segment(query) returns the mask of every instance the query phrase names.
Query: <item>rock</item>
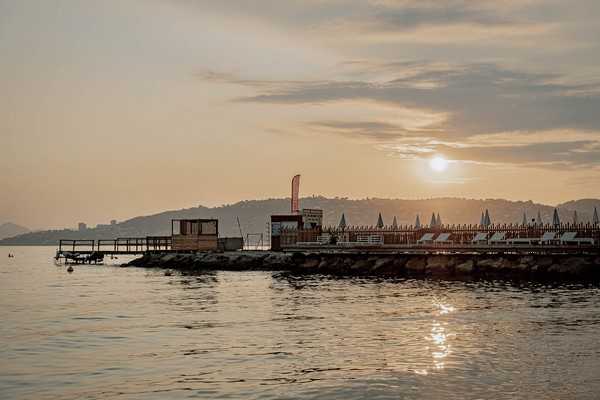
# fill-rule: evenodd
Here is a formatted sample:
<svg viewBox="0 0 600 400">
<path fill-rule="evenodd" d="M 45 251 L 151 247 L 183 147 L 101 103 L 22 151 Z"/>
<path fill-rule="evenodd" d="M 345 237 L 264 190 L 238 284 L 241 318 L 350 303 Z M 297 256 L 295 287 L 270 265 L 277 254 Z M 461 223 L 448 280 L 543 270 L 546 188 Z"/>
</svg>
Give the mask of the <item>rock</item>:
<svg viewBox="0 0 600 400">
<path fill-rule="evenodd" d="M 551 274 L 558 274 L 581 277 L 588 274 L 592 272 L 592 264 L 586 259 L 579 257 L 570 257 L 559 261 L 561 262 L 553 264 L 548 268 L 547 272 Z"/>
<path fill-rule="evenodd" d="M 163 256 L 162 256 L 160 261 L 163 263 L 169 263 L 176 259 L 177 258 L 177 254 L 167 254 Z"/>
<path fill-rule="evenodd" d="M 535 258 L 532 256 L 524 256 L 520 258 L 520 264 L 531 265 L 534 263 Z"/>
<path fill-rule="evenodd" d="M 404 256 L 400 256 L 402 257 L 395 258 L 394 261 L 394 267 L 399 270 L 404 268 L 405 267 L 407 262 L 408 262 L 408 258 Z"/>
<path fill-rule="evenodd" d="M 302 254 L 304 253 L 295 252 L 291 254 L 291 261 L 298 266 L 302 264 L 306 258 L 306 255 Z"/>
<path fill-rule="evenodd" d="M 287 254 L 283 253 L 273 253 L 270 254 L 262 260 L 264 266 L 268 269 L 282 269 L 287 266 L 288 268 L 293 262 L 293 258 Z"/>
<path fill-rule="evenodd" d="M 517 272 L 526 272 L 530 269 L 530 265 L 523 263 L 516 263 L 511 267 Z"/>
<path fill-rule="evenodd" d="M 545 273 L 547 269 L 547 267 L 543 267 L 536 264 L 535 264 L 530 267 L 530 270 L 532 273 L 537 275 Z"/>
<path fill-rule="evenodd" d="M 433 274 L 447 274 L 452 272 L 452 268 L 454 264 L 454 262 L 449 256 L 439 255 L 437 256 L 431 256 L 427 258 L 427 262 L 426 269 L 427 272 Z"/>
<path fill-rule="evenodd" d="M 306 269 L 314 269 L 318 267 L 320 263 L 320 259 L 318 258 L 308 258 L 302 263 L 301 268 Z"/>
<path fill-rule="evenodd" d="M 487 258 L 478 261 L 477 266 L 485 270 L 495 269 L 499 269 L 502 267 L 504 259 L 500 258 Z"/>
<path fill-rule="evenodd" d="M 456 273 L 461 274 L 465 274 L 465 275 L 473 273 L 475 265 L 474 261 L 473 259 L 469 259 L 464 262 L 457 265 L 456 265 L 455 269 Z"/>
<path fill-rule="evenodd" d="M 553 260 L 552 257 L 548 256 L 542 256 L 544 257 L 539 257 L 536 261 L 535 259 L 535 264 L 539 267 L 548 267 L 552 265 L 553 264 Z"/>
<path fill-rule="evenodd" d="M 350 267 L 354 264 L 355 260 L 354 259 L 350 257 L 345 257 L 343 261 L 343 265 L 349 268 Z"/>
<path fill-rule="evenodd" d="M 513 255 L 497 256 L 491 255 L 483 256 L 477 261 L 478 256 L 462 255 L 385 255 L 377 256 L 369 254 L 336 254 L 315 252 L 311 254 L 299 253 L 294 254 L 274 252 L 197 252 L 199 253 L 146 254 L 122 266 L 154 267 L 168 268 L 167 276 L 177 269 L 182 275 L 197 270 L 211 269 L 236 270 L 295 270 L 299 272 L 310 273 L 324 272 L 341 275 L 363 275 L 398 276 L 405 273 L 419 275 L 417 274 L 443 275 L 455 273 L 463 277 L 478 273 L 489 274 L 493 276 L 514 274 L 524 276 L 531 271 L 531 277 L 544 278 L 546 274 L 568 278 L 600 276 L 600 257 L 596 255 L 517 256 Z"/>
<path fill-rule="evenodd" d="M 378 275 L 393 275 L 397 273 L 397 269 L 395 267 L 395 260 L 387 257 L 378 259 L 371 268 L 371 272 Z"/>
<path fill-rule="evenodd" d="M 425 272 L 426 264 L 426 258 L 422 257 L 412 257 L 414 258 L 410 258 L 406 264 L 406 268 L 407 272 L 412 273 L 421 273 Z"/>
<path fill-rule="evenodd" d="M 370 260 L 366 259 L 360 259 L 353 264 L 352 263 L 351 270 L 354 272 L 363 272 L 368 271 L 372 263 Z"/>
<path fill-rule="evenodd" d="M 497 272 L 501 270 L 509 270 L 514 268 L 516 262 L 510 260 L 505 258 L 499 257 L 500 258 L 485 259 L 477 262 L 477 266 L 489 272 Z"/>
<path fill-rule="evenodd" d="M 241 255 L 233 259 L 228 260 L 228 264 L 229 264 L 237 270 L 253 269 L 257 264 L 261 264 L 259 258 L 247 255 Z"/>
<path fill-rule="evenodd" d="M 351 270 L 354 263 L 355 263 L 355 259 L 353 257 L 345 256 L 347 257 L 340 258 L 335 267 L 336 269 L 336 273 L 338 274 L 342 274 L 347 273 Z"/>
<path fill-rule="evenodd" d="M 553 261 L 552 257 L 548 256 L 537 257 L 533 262 L 533 264 L 531 267 L 531 272 L 535 274 L 541 274 L 547 271 L 549 267 L 553 265 Z"/>
<path fill-rule="evenodd" d="M 385 267 L 393 263 L 393 260 L 392 260 L 388 258 L 380 258 L 376 260 L 372 268 L 372 270 L 377 270 Z"/>
<path fill-rule="evenodd" d="M 559 273 L 563 272 L 561 270 L 562 266 L 559 264 L 552 264 L 551 266 L 547 268 L 547 272 L 550 273 Z"/>
</svg>

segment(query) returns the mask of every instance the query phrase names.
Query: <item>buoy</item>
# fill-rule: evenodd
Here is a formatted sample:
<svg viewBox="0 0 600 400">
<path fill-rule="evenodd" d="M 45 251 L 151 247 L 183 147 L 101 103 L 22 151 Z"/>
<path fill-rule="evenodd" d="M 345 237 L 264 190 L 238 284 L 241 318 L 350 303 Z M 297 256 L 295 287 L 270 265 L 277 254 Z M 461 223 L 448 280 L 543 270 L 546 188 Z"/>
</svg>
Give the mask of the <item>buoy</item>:
<svg viewBox="0 0 600 400">
<path fill-rule="evenodd" d="M 67 268 L 67 272 L 72 273 L 74 270 L 72 266 L 70 266 Z"/>
</svg>

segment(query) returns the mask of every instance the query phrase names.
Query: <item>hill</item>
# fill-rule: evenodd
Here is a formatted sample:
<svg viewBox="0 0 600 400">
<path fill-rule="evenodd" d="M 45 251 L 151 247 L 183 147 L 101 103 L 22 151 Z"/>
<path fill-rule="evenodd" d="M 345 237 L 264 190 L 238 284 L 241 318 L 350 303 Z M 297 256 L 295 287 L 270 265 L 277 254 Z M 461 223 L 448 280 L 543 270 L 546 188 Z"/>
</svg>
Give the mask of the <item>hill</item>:
<svg viewBox="0 0 600 400">
<path fill-rule="evenodd" d="M 587 214 L 592 215 L 595 206 L 600 214 L 600 199 L 581 199 L 579 200 L 570 201 L 562 204 L 558 205 L 559 209 L 563 209 L 571 211 L 577 211 L 578 215 L 583 214 Z"/>
<path fill-rule="evenodd" d="M 19 235 L 29 232 L 29 229 L 19 225 L 9 222 L 0 224 L 0 239 L 8 238 Z"/>
<path fill-rule="evenodd" d="M 301 206 L 305 208 L 320 208 L 324 210 L 324 225 L 337 225 L 343 211 L 348 225 L 375 225 L 380 211 L 386 224 L 390 224 L 395 215 L 399 224 L 414 224 L 416 215 L 420 214 L 421 222 L 425 224 L 429 223 L 432 212 L 439 213 L 443 223 L 478 223 L 482 210 L 489 209 L 493 223 L 521 223 L 524 211 L 529 219 L 533 218 L 539 211 L 544 221 L 548 222 L 552 220 L 553 206 L 520 201 L 512 201 L 501 199 L 484 199 L 438 198 L 417 200 L 385 199 L 376 198 L 356 200 L 344 198 L 328 198 L 316 196 L 301 199 Z M 0 240 L 0 245 L 55 245 L 59 239 L 108 239 L 120 237 L 139 237 L 149 235 L 170 235 L 170 221 L 174 218 L 219 218 L 220 236 L 240 236 L 236 218 L 239 217 L 243 233 L 264 233 L 268 231 L 269 215 L 279 213 L 287 213 L 289 209 L 289 198 L 283 199 L 250 200 L 212 208 L 201 206 L 185 209 L 168 211 L 148 216 L 141 216 L 113 225 L 107 225 L 82 231 L 66 230 L 44 231 L 27 233 L 16 237 Z M 571 221 L 573 210 L 577 210 L 580 221 L 591 221 L 594 203 L 600 208 L 600 200 L 585 199 L 565 203 L 559 206 L 559 213 L 562 220 Z"/>
</svg>

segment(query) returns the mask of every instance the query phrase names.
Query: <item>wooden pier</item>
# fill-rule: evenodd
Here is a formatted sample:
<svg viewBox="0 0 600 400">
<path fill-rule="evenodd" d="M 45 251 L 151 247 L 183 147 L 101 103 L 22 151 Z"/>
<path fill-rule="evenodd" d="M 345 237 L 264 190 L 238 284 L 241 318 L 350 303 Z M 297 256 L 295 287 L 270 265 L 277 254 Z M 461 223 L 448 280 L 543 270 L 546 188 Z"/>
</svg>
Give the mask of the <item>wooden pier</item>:
<svg viewBox="0 0 600 400">
<path fill-rule="evenodd" d="M 290 252 L 396 254 L 416 255 L 441 254 L 488 254 L 551 255 L 555 254 L 600 255 L 600 227 L 596 224 L 524 225 L 502 224 L 485 226 L 475 225 L 445 225 L 432 228 L 407 226 L 377 228 L 373 227 L 361 227 L 294 229 L 280 229 L 279 251 Z M 105 256 L 138 255 L 153 253 L 189 253 L 203 251 L 227 251 L 226 238 L 218 238 L 218 224 L 217 220 L 196 219 L 192 220 L 172 220 L 172 236 L 127 237 L 101 240 L 71 239 L 60 240 L 55 259 L 75 263 L 101 263 Z"/>
<path fill-rule="evenodd" d="M 95 263 L 102 262 L 105 256 L 133 255 L 132 256 L 156 252 L 175 252 L 172 248 L 172 240 L 171 236 L 150 236 L 146 237 L 131 237 L 112 239 L 89 240 L 85 239 L 61 239 L 59 243 L 55 258 L 59 262 L 62 258 L 65 262 L 82 263 Z"/>
</svg>

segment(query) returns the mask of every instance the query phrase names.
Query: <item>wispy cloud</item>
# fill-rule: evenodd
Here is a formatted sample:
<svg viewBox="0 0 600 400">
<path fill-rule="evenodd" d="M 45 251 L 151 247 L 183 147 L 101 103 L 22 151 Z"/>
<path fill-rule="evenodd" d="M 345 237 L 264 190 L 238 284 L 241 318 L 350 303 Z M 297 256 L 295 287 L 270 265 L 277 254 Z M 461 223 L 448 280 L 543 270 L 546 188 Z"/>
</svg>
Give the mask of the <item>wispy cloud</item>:
<svg viewBox="0 0 600 400">
<path fill-rule="evenodd" d="M 250 81 L 219 77 L 235 84 L 251 86 L 257 91 L 256 95 L 235 99 L 235 102 L 292 105 L 335 104 L 346 101 L 366 101 L 388 107 L 412 110 L 416 114 L 443 116 L 415 126 L 380 119 L 336 119 L 334 114 L 330 119 L 309 122 L 310 127 L 321 132 L 365 139 L 381 144 L 387 143 L 386 149 L 407 157 L 421 156 L 438 151 L 454 159 L 480 162 L 525 164 L 538 166 L 553 165 L 596 165 L 600 160 L 600 119 L 596 116 L 600 106 L 600 84 L 596 82 L 567 83 L 567 77 L 553 73 L 541 73 L 505 68 L 495 64 L 483 63 L 457 65 L 420 62 L 405 62 L 380 64 L 354 62 L 348 63 L 357 79 L 349 80 L 309 81 Z M 544 132 L 553 133 L 567 130 L 585 136 L 585 140 L 560 140 L 544 138 Z M 372 80 L 368 76 L 380 76 L 382 70 L 388 78 L 384 81 Z M 529 134 L 532 138 L 524 143 L 521 139 Z M 428 141 L 428 146 L 423 146 L 423 140 Z"/>
<path fill-rule="evenodd" d="M 402 65 L 398 70 L 399 78 L 383 82 L 359 81 L 293 82 L 261 82 L 263 89 L 258 95 L 238 99 L 236 101 L 278 104 L 296 104 L 325 103 L 346 100 L 367 100 L 411 108 L 447 113 L 449 117 L 444 126 L 444 131 L 455 136 L 467 136 L 476 134 L 531 130 L 535 131 L 564 128 L 587 130 L 600 130 L 600 120 L 597 116 L 597 111 L 600 107 L 600 85 L 596 83 L 559 83 L 564 77 L 558 74 L 526 72 L 503 68 L 493 64 L 474 64 L 449 66 L 444 69 L 436 68 L 432 69 L 424 63 L 420 70 L 407 77 Z"/>
<path fill-rule="evenodd" d="M 477 2 L 460 0 L 440 1 L 426 1 L 410 1 L 384 2 L 388 6 L 379 10 L 373 16 L 373 24 L 370 29 L 391 30 L 409 30 L 424 25 L 450 25 L 468 23 L 488 26 L 493 25 L 503 25 L 515 23 L 515 18 L 504 14 L 490 7 L 485 1 Z"/>
<path fill-rule="evenodd" d="M 489 164 L 512 164 L 524 166 L 543 168 L 566 168 L 579 167 L 600 168 L 600 141 L 564 141 L 555 142 L 509 145 L 453 145 L 436 142 L 415 146 L 411 144 L 388 144 L 380 147 L 385 150 L 404 158 L 412 159 L 435 154 L 442 154 L 452 160 Z"/>
</svg>

